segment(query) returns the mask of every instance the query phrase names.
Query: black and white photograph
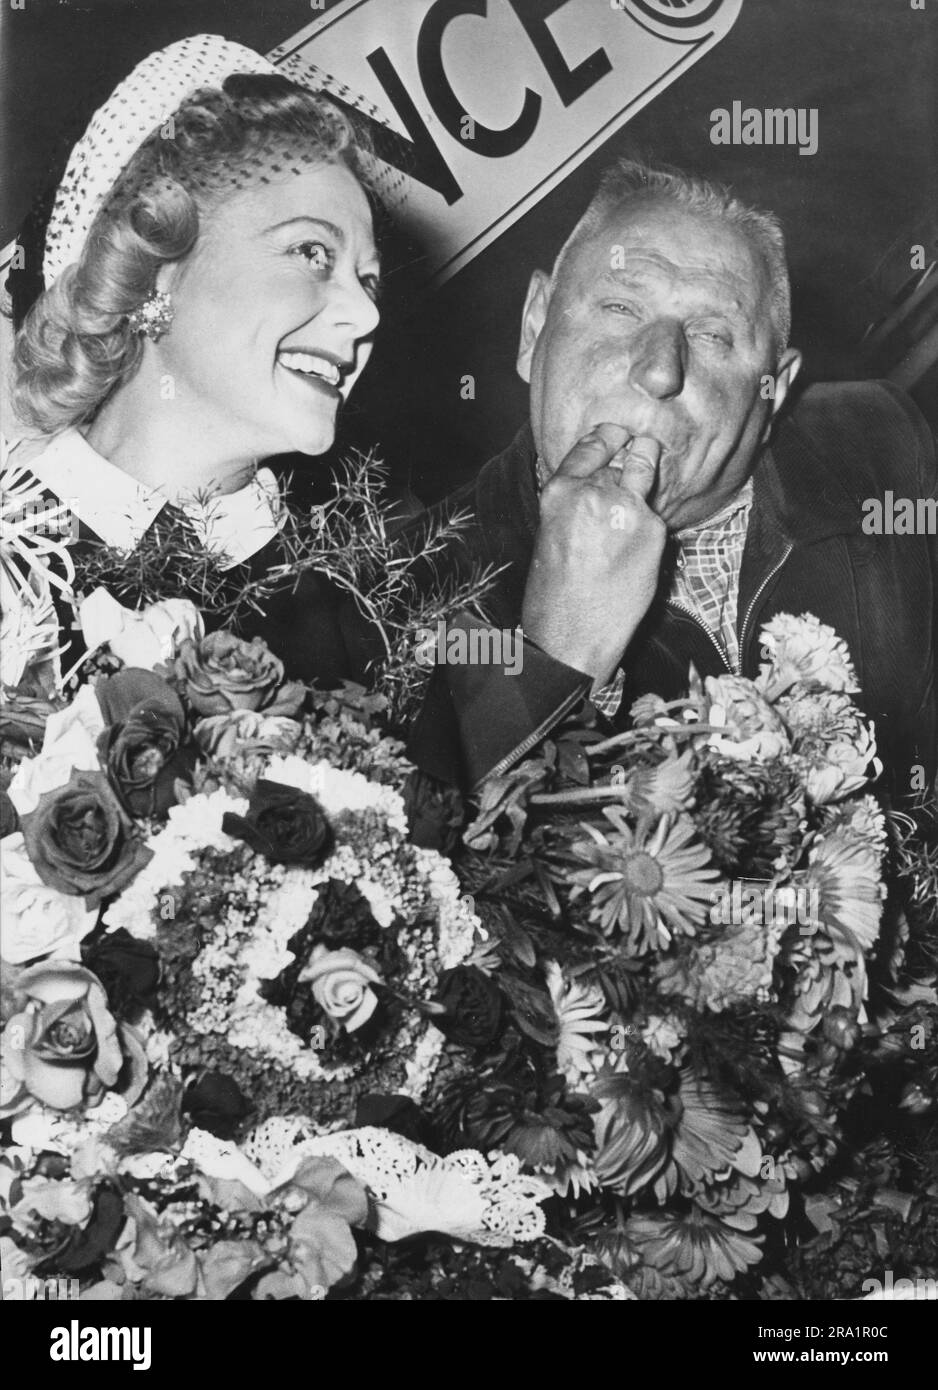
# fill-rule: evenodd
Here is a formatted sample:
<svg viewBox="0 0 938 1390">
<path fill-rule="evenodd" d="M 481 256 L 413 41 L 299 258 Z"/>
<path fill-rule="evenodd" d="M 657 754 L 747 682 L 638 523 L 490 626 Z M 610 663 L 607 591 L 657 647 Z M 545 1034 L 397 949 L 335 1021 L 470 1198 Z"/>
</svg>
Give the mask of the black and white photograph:
<svg viewBox="0 0 938 1390">
<path fill-rule="evenodd" d="M 702 1351 L 744 1371 L 765 1362 L 911 1369 L 934 1313 L 938 1276 L 938 0 L 0 0 L 0 403 L 2 438 L 0 617 L 0 1254 L 3 1301 L 32 1305 L 6 1335 L 45 1376 L 115 1362 L 162 1377 L 278 1366 L 280 1351 L 241 1315 L 219 1315 L 206 1345 L 181 1353 L 193 1324 L 171 1302 L 625 1302 L 624 1326 L 677 1373 L 700 1373 Z"/>
</svg>

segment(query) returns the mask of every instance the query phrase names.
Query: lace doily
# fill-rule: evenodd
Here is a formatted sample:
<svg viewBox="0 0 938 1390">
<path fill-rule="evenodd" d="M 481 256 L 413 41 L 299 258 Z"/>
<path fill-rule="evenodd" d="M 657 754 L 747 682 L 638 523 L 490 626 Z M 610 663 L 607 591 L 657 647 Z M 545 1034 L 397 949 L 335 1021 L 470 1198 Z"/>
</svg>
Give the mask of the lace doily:
<svg viewBox="0 0 938 1390">
<path fill-rule="evenodd" d="M 376 1201 L 378 1236 L 394 1241 L 419 1232 L 434 1231 L 478 1244 L 504 1246 L 535 1239 L 544 1233 L 545 1219 L 540 1204 L 551 1192 L 541 1179 L 521 1173 L 517 1156 L 494 1153 L 487 1157 L 475 1150 L 463 1150 L 444 1157 L 387 1130 L 371 1127 L 317 1136 L 299 1119 L 270 1119 L 252 1133 L 241 1151 L 275 1187 L 288 1180 L 305 1157 L 327 1156 L 335 1158 L 367 1188 Z"/>
</svg>

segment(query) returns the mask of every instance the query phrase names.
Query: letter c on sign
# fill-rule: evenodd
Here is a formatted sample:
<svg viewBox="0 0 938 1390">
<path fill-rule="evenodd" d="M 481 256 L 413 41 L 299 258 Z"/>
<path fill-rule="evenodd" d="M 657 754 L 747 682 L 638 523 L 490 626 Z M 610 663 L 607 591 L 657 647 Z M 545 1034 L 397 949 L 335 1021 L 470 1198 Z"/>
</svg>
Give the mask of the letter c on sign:
<svg viewBox="0 0 938 1390">
<path fill-rule="evenodd" d="M 459 101 L 444 70 L 441 51 L 444 32 L 453 19 L 465 15 L 485 18 L 487 14 L 487 0 L 436 0 L 422 22 L 417 41 L 417 61 L 420 78 L 426 96 L 445 129 L 456 141 L 461 139 L 461 121 L 468 114 Z M 475 137 L 466 147 L 486 157 L 499 158 L 514 154 L 524 146 L 536 127 L 541 105 L 541 96 L 527 87 L 521 112 L 513 124 L 501 130 L 485 126 L 475 117 Z"/>
</svg>

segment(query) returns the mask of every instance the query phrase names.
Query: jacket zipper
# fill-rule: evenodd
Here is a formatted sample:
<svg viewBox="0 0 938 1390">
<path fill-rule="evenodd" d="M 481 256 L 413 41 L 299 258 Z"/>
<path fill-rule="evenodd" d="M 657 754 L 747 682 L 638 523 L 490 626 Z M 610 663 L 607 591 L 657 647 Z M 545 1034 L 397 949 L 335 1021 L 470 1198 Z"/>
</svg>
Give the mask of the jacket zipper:
<svg viewBox="0 0 938 1390">
<path fill-rule="evenodd" d="M 691 608 L 676 600 L 667 600 L 667 606 L 678 610 L 690 618 L 699 629 L 704 632 L 717 652 L 722 666 L 727 672 L 731 670 L 725 651 L 714 633 L 694 612 Z"/>
<path fill-rule="evenodd" d="M 524 756 L 588 693 L 589 686 L 572 691 L 553 712 L 508 755 L 499 760 L 476 784 L 475 790 L 488 778 L 502 775 Z"/>
<path fill-rule="evenodd" d="M 785 563 L 793 550 L 793 543 L 789 542 L 786 546 L 785 552 L 775 566 L 763 580 L 753 597 L 747 609 L 739 634 L 739 663 L 741 669 L 748 626 L 756 604 L 759 598 L 769 583 L 779 571 Z"/>
<path fill-rule="evenodd" d="M 748 606 L 739 632 L 738 643 L 739 658 L 736 664 L 734 674 L 741 674 L 743 657 L 748 626 L 757 602 L 767 586 L 786 562 L 793 549 L 793 544 L 789 541 L 784 553 L 774 567 L 763 579 Z M 668 600 L 668 606 L 679 610 L 691 618 L 698 627 L 705 633 L 720 656 L 722 664 L 727 670 L 731 670 L 724 651 L 713 631 L 687 606 L 677 600 Z"/>
</svg>

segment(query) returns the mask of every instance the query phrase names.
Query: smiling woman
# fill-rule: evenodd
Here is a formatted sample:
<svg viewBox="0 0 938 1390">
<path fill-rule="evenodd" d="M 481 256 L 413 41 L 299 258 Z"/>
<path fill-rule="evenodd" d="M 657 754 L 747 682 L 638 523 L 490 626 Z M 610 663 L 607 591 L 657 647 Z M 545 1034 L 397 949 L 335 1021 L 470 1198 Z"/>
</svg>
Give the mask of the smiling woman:
<svg viewBox="0 0 938 1390">
<path fill-rule="evenodd" d="M 12 396 L 23 434 L 13 454 L 46 495 L 64 502 L 80 541 L 130 553 L 162 523 L 168 535 L 188 517 L 223 569 L 251 562 L 255 573 L 284 560 L 275 545 L 284 520 L 277 484 L 260 460 L 280 453 L 324 454 L 334 443 L 338 413 L 368 360 L 377 320 L 378 267 L 367 156 L 347 115 L 327 98 L 288 81 L 259 55 L 216 36 L 200 34 L 152 55 L 136 68 L 95 115 L 69 161 L 45 235 L 44 290 L 15 338 Z M 308 636 L 281 620 L 299 674 L 360 674 L 336 648 L 338 619 L 331 610 Z"/>
</svg>

